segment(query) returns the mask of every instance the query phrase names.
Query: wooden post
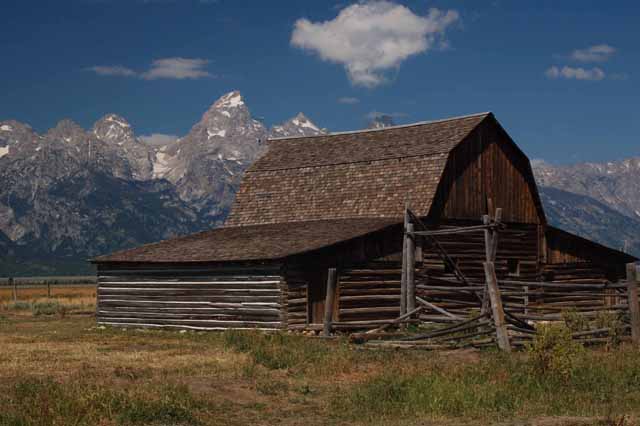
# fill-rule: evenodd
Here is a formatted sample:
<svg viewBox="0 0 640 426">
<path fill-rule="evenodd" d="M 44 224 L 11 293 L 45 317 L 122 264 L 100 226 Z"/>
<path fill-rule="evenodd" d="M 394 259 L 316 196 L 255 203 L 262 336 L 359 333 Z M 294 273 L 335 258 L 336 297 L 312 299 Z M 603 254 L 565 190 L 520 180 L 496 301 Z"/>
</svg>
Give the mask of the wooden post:
<svg viewBox="0 0 640 426">
<path fill-rule="evenodd" d="M 13 277 L 9 277 L 8 279 L 8 283 L 11 287 L 12 285 L 13 293 L 13 301 L 16 302 L 18 297 L 17 292 L 17 283 L 14 279 Z"/>
<path fill-rule="evenodd" d="M 492 238 L 493 236 L 489 229 L 484 229 L 485 247 L 485 252 L 486 262 L 493 262 L 493 259 L 491 257 L 492 245 L 493 247 Z M 489 299 L 487 286 L 486 282 L 482 294 L 481 314 L 485 314 L 489 309 Z M 485 226 L 490 224 L 491 220 L 489 215 L 482 215 L 482 222 Z"/>
<path fill-rule="evenodd" d="M 626 265 L 627 285 L 627 292 L 629 309 L 631 322 L 632 340 L 635 345 L 640 345 L 640 306 L 638 298 L 638 285 L 636 273 L 636 267 L 635 263 L 629 263 Z"/>
<path fill-rule="evenodd" d="M 411 234 L 414 230 L 414 225 L 410 222 L 407 226 L 408 237 L 407 240 L 407 269 L 406 273 L 407 289 L 406 311 L 411 311 L 415 310 L 416 302 L 415 271 L 415 237 Z"/>
<path fill-rule="evenodd" d="M 402 259 L 401 282 L 400 307 L 400 315 L 403 315 L 407 313 L 407 304 L 406 306 L 407 298 L 407 233 L 407 229 L 409 222 L 409 218 L 408 207 L 405 208 L 404 223 L 402 246 Z"/>
<path fill-rule="evenodd" d="M 484 267 L 489 297 L 491 303 L 492 315 L 496 331 L 498 347 L 505 352 L 510 352 L 511 349 L 504 315 L 504 311 L 499 290 L 494 266 L 493 262 L 484 262 Z"/>
<path fill-rule="evenodd" d="M 337 272 L 335 268 L 331 268 L 328 270 L 327 281 L 327 285 L 325 303 L 324 322 L 324 326 L 323 331 L 325 336 L 329 336 L 331 333 L 333 314 L 333 309 L 335 297 L 335 292 L 337 277 Z"/>
<path fill-rule="evenodd" d="M 51 283 L 48 279 L 47 282 L 47 298 L 51 299 Z"/>
</svg>

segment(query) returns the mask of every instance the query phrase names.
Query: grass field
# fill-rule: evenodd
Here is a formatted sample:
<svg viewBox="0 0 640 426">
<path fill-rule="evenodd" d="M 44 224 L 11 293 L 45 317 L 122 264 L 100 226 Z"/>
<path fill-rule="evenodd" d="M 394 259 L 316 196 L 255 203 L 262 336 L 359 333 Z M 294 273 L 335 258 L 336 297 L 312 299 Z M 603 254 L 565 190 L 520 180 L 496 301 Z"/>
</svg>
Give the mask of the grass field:
<svg viewBox="0 0 640 426">
<path fill-rule="evenodd" d="M 37 289 L 16 308 L 0 289 L 0 425 L 315 425 L 319 424 L 430 425 L 581 425 L 592 424 L 625 426 L 635 425 L 640 414 L 640 357 L 637 351 L 627 346 L 610 351 L 592 350 L 580 352 L 566 376 L 539 372 L 526 352 L 507 356 L 493 351 L 421 352 L 359 350 L 342 339 L 328 341 L 295 335 L 242 332 L 211 333 L 100 328 L 86 310 L 93 306 L 94 288 L 56 288 L 55 301 L 46 301 Z M 42 312 L 33 308 L 39 302 L 69 307 Z"/>
</svg>

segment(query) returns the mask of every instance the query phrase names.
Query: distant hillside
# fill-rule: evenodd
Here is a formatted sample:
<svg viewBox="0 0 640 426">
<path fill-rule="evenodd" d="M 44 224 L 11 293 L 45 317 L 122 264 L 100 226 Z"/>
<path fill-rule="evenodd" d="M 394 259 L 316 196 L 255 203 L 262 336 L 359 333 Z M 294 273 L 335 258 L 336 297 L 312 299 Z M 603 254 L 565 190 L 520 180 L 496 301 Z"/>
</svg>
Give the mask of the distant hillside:
<svg viewBox="0 0 640 426">
<path fill-rule="evenodd" d="M 548 221 L 552 225 L 616 249 L 623 250 L 640 257 L 640 221 L 625 215 L 602 203 L 590 197 L 550 187 L 539 187 L 540 194 Z"/>
</svg>

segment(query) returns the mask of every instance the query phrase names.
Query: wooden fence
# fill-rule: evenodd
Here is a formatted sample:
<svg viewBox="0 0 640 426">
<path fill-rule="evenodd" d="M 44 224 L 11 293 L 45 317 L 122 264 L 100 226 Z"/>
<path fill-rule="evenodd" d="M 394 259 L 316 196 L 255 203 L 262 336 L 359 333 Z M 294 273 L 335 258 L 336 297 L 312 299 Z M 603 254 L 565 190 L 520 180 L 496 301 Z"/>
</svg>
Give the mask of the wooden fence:
<svg viewBox="0 0 640 426">
<path fill-rule="evenodd" d="M 640 308 L 638 304 L 638 278 L 636 264 L 627 265 L 627 281 L 616 283 L 568 276 L 558 282 L 522 279 L 515 277 L 498 280 L 495 263 L 500 231 L 505 228 L 501 220 L 501 209 L 497 209 L 494 217 L 484 216 L 482 225 L 435 230 L 430 230 L 407 208 L 405 222 L 402 268 L 400 314 L 395 320 L 367 332 L 352 334 L 352 340 L 374 346 L 402 348 L 406 347 L 427 349 L 495 345 L 504 351 L 526 344 L 535 336 L 538 322 L 565 320 L 569 312 L 588 322 L 609 315 L 615 324 L 576 331 L 572 336 L 583 343 L 596 343 L 607 341 L 613 334 L 624 339 L 631 338 L 635 344 L 640 344 Z M 467 278 L 437 240 L 442 236 L 483 232 L 485 241 L 484 282 Z M 426 238 L 432 249 L 451 272 L 448 277 L 415 276 L 416 266 L 412 255 L 415 250 L 414 239 L 418 236 Z M 393 325 L 398 326 L 415 321 L 448 324 L 425 333 L 397 338 L 397 332 L 392 340 L 386 340 L 384 331 Z"/>
</svg>

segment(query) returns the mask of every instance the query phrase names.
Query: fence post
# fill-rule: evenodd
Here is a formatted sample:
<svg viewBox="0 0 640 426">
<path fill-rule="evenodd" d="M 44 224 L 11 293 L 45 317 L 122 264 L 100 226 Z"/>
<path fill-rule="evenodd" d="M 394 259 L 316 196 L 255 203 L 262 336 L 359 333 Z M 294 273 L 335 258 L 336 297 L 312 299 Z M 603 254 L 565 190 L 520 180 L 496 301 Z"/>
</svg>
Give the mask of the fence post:
<svg viewBox="0 0 640 426">
<path fill-rule="evenodd" d="M 407 259 L 407 230 L 409 222 L 409 218 L 408 207 L 405 208 L 404 221 L 403 233 L 402 246 L 402 260 L 400 302 L 400 315 L 403 315 L 407 313 Z"/>
<path fill-rule="evenodd" d="M 407 266 L 406 264 L 407 297 L 406 308 L 407 312 L 415 310 L 416 304 L 415 270 L 415 236 L 412 234 L 414 230 L 414 225 L 410 222 L 407 226 L 408 237 L 407 238 Z"/>
<path fill-rule="evenodd" d="M 9 287 L 10 286 L 12 286 L 13 292 L 13 301 L 16 302 L 17 300 L 17 283 L 14 279 L 13 277 L 9 277 L 8 280 Z"/>
<path fill-rule="evenodd" d="M 47 282 L 47 298 L 51 299 L 51 283 L 48 279 Z"/>
<path fill-rule="evenodd" d="M 509 353 L 511 349 L 504 315 L 504 311 L 499 290 L 494 266 L 493 262 L 484 262 L 484 267 L 488 293 L 491 304 L 492 314 L 496 331 L 498 345 L 501 350 Z"/>
<path fill-rule="evenodd" d="M 638 285 L 636 273 L 636 267 L 635 263 L 629 263 L 626 265 L 627 285 L 627 293 L 631 324 L 632 338 L 633 345 L 640 345 L 640 306 L 638 298 Z"/>
<path fill-rule="evenodd" d="M 325 303 L 324 321 L 323 334 L 328 337 L 331 333 L 333 314 L 333 309 L 335 297 L 335 292 L 337 277 L 337 273 L 336 268 L 329 268 L 327 276 L 327 285 Z"/>
</svg>

